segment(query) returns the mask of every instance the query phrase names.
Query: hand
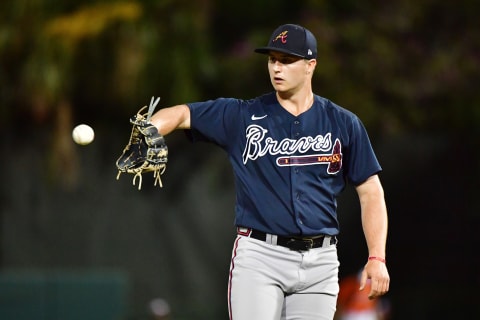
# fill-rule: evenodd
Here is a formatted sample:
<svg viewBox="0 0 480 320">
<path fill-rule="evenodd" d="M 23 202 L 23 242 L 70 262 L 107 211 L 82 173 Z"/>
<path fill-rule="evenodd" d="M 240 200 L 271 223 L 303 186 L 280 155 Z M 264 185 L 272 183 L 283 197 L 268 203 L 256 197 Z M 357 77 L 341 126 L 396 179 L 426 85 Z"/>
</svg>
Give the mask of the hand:
<svg viewBox="0 0 480 320">
<path fill-rule="evenodd" d="M 368 260 L 368 261 L 363 270 L 361 276 L 360 286 L 360 290 L 363 290 L 365 288 L 368 278 L 371 282 L 371 289 L 368 295 L 369 299 L 373 299 L 383 295 L 388 292 L 389 288 L 390 280 L 389 274 L 385 263 L 381 261 L 377 260 Z"/>
</svg>

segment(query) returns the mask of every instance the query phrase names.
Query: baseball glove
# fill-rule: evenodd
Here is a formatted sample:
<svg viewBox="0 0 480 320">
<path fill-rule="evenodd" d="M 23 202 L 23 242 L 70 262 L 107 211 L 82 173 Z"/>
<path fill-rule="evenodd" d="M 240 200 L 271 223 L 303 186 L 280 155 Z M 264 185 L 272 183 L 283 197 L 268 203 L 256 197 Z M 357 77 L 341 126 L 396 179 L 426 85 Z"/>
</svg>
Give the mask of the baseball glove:
<svg viewBox="0 0 480 320">
<path fill-rule="evenodd" d="M 133 174 L 133 184 L 134 186 L 138 177 L 139 182 L 138 185 L 138 190 L 141 189 L 143 173 L 153 172 L 154 180 L 154 186 L 158 183 L 161 188 L 162 186 L 161 176 L 165 171 L 168 158 L 168 149 L 163 136 L 159 133 L 157 129 L 150 121 L 151 116 L 160 99 L 159 97 L 155 102 L 153 96 L 147 113 L 142 113 L 148 106 L 142 108 L 130 119 L 130 123 L 133 125 L 129 141 L 116 163 L 118 170 L 117 181 L 122 173 L 126 173 Z"/>
</svg>

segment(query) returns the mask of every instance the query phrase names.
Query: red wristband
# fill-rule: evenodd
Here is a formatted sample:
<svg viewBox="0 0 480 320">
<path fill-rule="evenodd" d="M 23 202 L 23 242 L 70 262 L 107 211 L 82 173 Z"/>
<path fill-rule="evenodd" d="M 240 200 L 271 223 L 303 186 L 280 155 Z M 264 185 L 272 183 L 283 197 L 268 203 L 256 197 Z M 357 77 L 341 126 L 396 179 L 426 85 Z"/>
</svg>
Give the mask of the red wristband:
<svg viewBox="0 0 480 320">
<path fill-rule="evenodd" d="M 371 257 L 368 257 L 369 262 L 371 260 L 376 260 L 381 262 L 386 263 L 386 260 L 384 258 L 373 256 L 369 256 Z"/>
</svg>

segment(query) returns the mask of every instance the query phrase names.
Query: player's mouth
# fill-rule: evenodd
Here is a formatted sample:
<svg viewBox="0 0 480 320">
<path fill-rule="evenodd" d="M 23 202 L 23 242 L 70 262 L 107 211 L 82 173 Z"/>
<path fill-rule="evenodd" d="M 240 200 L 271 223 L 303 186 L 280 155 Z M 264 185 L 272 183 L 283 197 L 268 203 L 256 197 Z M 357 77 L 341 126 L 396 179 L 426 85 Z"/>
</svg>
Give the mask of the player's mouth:
<svg viewBox="0 0 480 320">
<path fill-rule="evenodd" d="M 280 83 L 284 82 L 284 79 L 279 77 L 274 77 L 274 81 L 276 84 L 280 84 Z"/>
</svg>

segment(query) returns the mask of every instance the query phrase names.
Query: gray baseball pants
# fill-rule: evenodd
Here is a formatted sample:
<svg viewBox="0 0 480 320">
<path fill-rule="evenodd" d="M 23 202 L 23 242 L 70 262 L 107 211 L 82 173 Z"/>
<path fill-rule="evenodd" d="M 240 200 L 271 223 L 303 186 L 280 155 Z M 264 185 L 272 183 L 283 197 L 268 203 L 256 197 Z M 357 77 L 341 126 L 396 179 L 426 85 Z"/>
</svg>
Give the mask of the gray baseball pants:
<svg viewBox="0 0 480 320">
<path fill-rule="evenodd" d="M 326 238 L 323 247 L 311 249 L 307 251 L 294 251 L 287 248 L 251 238 L 239 234 L 234 243 L 230 268 L 228 291 L 228 305 L 230 320 L 332 320 L 336 309 L 336 303 L 339 290 L 338 277 L 338 271 L 339 265 L 336 244 L 330 244 L 330 239 Z"/>
</svg>

